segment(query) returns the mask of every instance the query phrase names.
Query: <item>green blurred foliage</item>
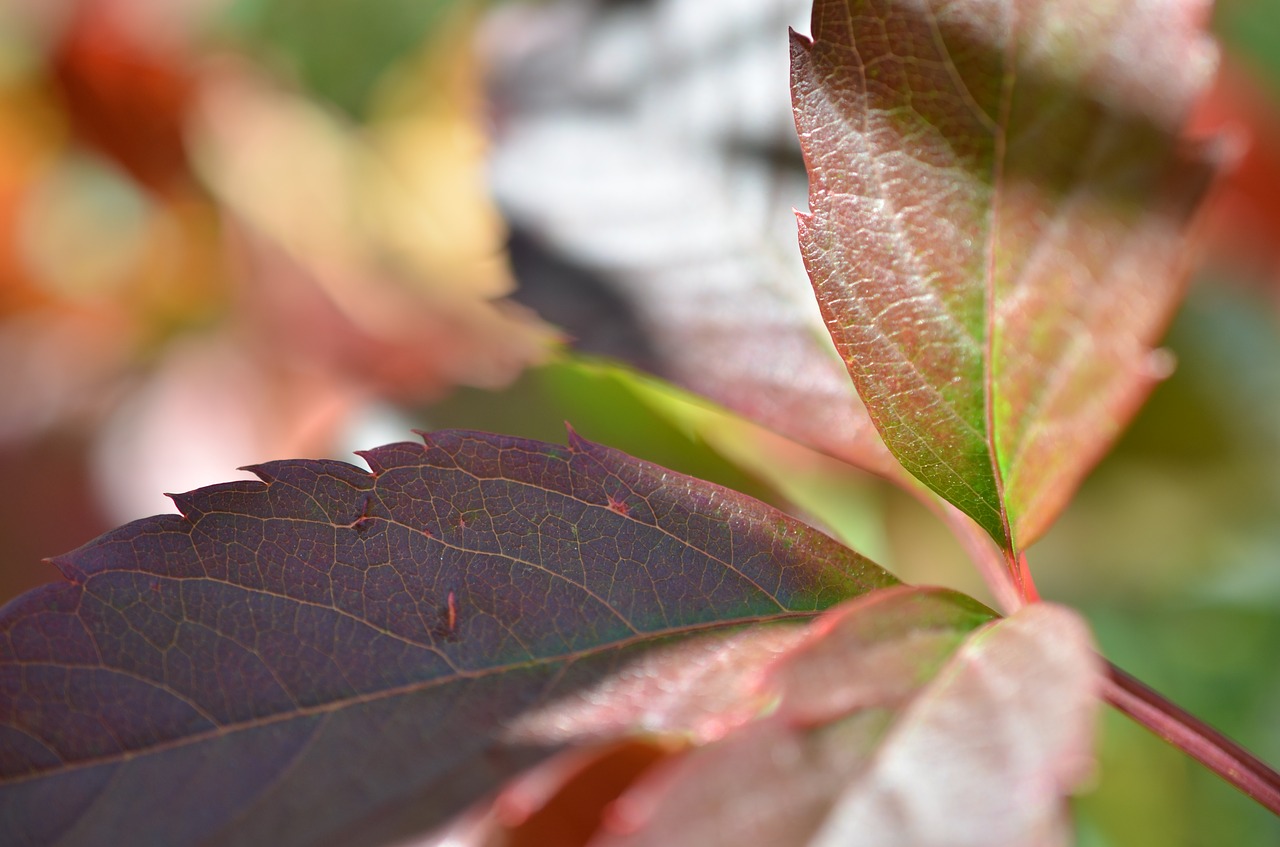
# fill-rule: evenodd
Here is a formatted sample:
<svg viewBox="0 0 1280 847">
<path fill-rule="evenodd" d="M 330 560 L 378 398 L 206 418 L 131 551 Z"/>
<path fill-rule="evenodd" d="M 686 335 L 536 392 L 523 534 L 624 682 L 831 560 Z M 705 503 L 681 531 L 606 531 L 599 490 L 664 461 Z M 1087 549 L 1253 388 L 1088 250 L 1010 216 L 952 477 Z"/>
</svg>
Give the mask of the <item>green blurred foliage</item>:
<svg viewBox="0 0 1280 847">
<path fill-rule="evenodd" d="M 366 116 L 380 84 L 388 71 L 420 49 L 436 27 L 459 9 L 483 9 L 486 3 L 463 0 L 236 0 L 226 19 L 227 27 L 249 45 L 268 65 L 300 82 L 312 95 L 357 118 Z"/>
<path fill-rule="evenodd" d="M 1235 55 L 1244 58 L 1257 69 L 1270 77 L 1274 88 L 1280 85 L 1280 5 L 1271 0 L 1219 0 L 1214 7 L 1213 28 L 1230 52 Z"/>
</svg>

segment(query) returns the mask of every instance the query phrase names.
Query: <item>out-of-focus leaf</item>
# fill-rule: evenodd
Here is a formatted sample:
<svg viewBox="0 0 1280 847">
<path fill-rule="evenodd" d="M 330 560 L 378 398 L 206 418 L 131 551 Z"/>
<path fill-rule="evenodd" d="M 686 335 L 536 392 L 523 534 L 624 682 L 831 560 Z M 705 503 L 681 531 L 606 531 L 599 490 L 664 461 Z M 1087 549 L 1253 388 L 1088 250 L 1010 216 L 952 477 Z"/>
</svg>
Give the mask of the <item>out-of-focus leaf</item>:
<svg viewBox="0 0 1280 847">
<path fill-rule="evenodd" d="M 399 158 L 366 141 L 353 127 L 252 74 L 228 71 L 207 86 L 194 130 L 199 168 L 232 218 L 230 226 L 254 283 L 254 309 L 248 319 L 282 348 L 301 358 L 324 362 L 337 372 L 353 372 L 391 395 L 422 400 L 460 384 L 498 387 L 543 355 L 555 334 L 523 309 L 499 298 L 512 286 L 499 258 L 502 230 L 495 214 L 458 237 L 457 227 L 436 227 L 452 235 L 452 251 L 433 265 L 403 247 L 417 229 L 429 230 L 433 220 L 446 220 L 455 204 L 460 218 L 485 218 L 483 211 L 465 215 L 460 210 L 486 205 L 477 191 L 424 195 L 422 178 L 403 178 L 405 135 L 421 140 L 441 135 L 412 126 L 382 130 L 386 143 L 400 150 Z M 461 172 L 477 165 L 479 153 L 464 144 L 457 150 L 434 149 Z M 445 134 L 461 135 L 473 128 L 462 114 Z M 400 218 L 399 213 L 416 204 L 420 219 Z M 399 218 L 397 226 L 384 225 L 389 216 Z"/>
<path fill-rule="evenodd" d="M 493 14 L 485 31 L 495 112 L 494 191 L 505 212 L 526 237 L 562 260 L 546 269 L 520 251 L 515 257 L 523 289 L 516 295 L 573 334 L 586 335 L 604 318 L 582 311 L 592 284 L 606 289 L 632 312 L 647 345 L 628 356 L 635 363 L 794 439 L 881 474 L 901 473 L 877 437 L 828 337 L 796 253 L 790 207 L 804 203 L 806 182 L 789 109 L 783 29 L 804 19 L 806 0 L 755 2 L 684 0 L 646 4 L 586 4 L 572 1 L 530 7 L 508 6 Z M 589 350 L 627 355 L 612 347 Z M 568 288 L 574 270 L 583 280 Z"/>
<path fill-rule="evenodd" d="M 818 532 L 742 495 L 661 469 L 571 436 L 567 447 L 474 433 L 444 432 L 428 436 L 426 445 L 393 444 L 365 454 L 373 473 L 334 461 L 279 461 L 255 468 L 263 482 L 230 483 L 174 497 L 183 514 L 136 521 L 54 561 L 71 583 L 40 588 L 6 606 L 0 631 L 1 825 L 15 843 L 131 843 L 375 841 L 435 825 L 555 747 L 555 701 L 615 683 L 626 689 L 628 663 L 644 663 L 651 648 L 678 649 L 672 638 L 702 633 L 733 639 L 727 628 L 749 622 L 802 620 L 842 598 L 895 584 L 892 576 Z M 574 727 L 662 725 L 662 715 L 645 719 L 646 698 L 598 695 L 599 721 L 572 719 Z M 640 686 L 661 684 L 642 670 Z"/>
<path fill-rule="evenodd" d="M 817 0 L 812 18 L 813 40 L 793 37 L 793 92 L 797 122 L 811 175 L 810 214 L 800 215 L 801 245 L 828 327 L 883 438 L 906 468 L 981 524 L 1004 548 L 1023 548 L 1040 537 L 1170 363 L 1152 349 L 1181 294 L 1188 256 L 1186 226 L 1208 181 L 1208 169 L 1178 143 L 1180 126 L 1213 67 L 1214 49 L 1201 29 L 1206 8 L 1199 0 L 1169 0 L 1150 4 L 982 3 L 858 3 L 851 0 Z"/>
<path fill-rule="evenodd" d="M 1035 604 L 977 634 L 895 725 L 869 770 L 842 796 L 817 843 L 836 845 L 856 836 L 881 845 L 983 845 L 1066 844 L 1070 842 L 1064 796 L 1087 779 L 1093 765 L 1093 729 L 1103 671 L 1084 621 L 1065 607 Z"/>
<path fill-rule="evenodd" d="M 657 765 L 615 803 L 596 845 L 904 845 L 1009 845 L 1070 843 L 1063 799 L 1087 775 L 1092 758 L 1091 733 L 1101 670 L 1084 623 L 1066 608 L 1037 604 L 963 637 L 982 617 L 953 595 L 925 594 L 912 617 L 913 589 L 885 591 L 891 602 L 876 604 L 876 594 L 834 612 L 831 625 L 814 634 L 816 649 L 791 651 L 779 661 L 791 681 L 802 680 L 810 670 L 827 679 L 833 661 L 844 655 L 867 685 L 855 711 L 833 711 L 817 724 L 793 719 L 807 713 L 807 685 L 783 689 L 779 714 L 748 726 L 722 741 Z M 855 667 L 869 635 L 878 630 L 885 639 L 879 650 L 901 650 L 900 661 L 883 664 L 884 677 L 865 665 Z M 902 672 L 912 666 L 920 673 L 914 681 Z"/>
<path fill-rule="evenodd" d="M 769 673 L 769 683 L 785 695 L 779 711 L 791 722 L 814 725 L 863 708 L 900 705 L 939 670 L 940 664 L 970 631 L 991 620 L 994 613 L 969 598 L 943 589 L 905 588 L 877 592 L 824 617 L 812 627 L 813 636 L 781 660 Z"/>
<path fill-rule="evenodd" d="M 551 758 L 514 780 L 490 803 L 482 805 L 427 838 L 408 842 L 404 847 L 542 847 L 582 847 L 594 835 L 612 803 L 624 789 L 653 764 L 674 751 L 678 744 L 634 737 L 611 742 L 572 748 Z"/>
<path fill-rule="evenodd" d="M 237 0 L 229 23 L 270 61 L 295 75 L 315 95 L 354 116 L 364 116 L 389 70 L 407 57 L 440 25 L 449 23 L 452 11 L 468 5 L 457 0 Z"/>
<path fill-rule="evenodd" d="M 1186 130 L 1192 139 L 1223 134 L 1235 141 L 1239 149 L 1209 200 L 1208 238 L 1214 259 L 1228 267 L 1267 282 L 1273 290 L 1280 275 L 1280 256 L 1277 252 L 1280 232 L 1280 114 L 1274 96 L 1258 73 L 1228 54 L 1224 58 L 1212 87 L 1198 103 Z"/>
<path fill-rule="evenodd" d="M 196 90 L 195 68 L 178 19 L 190 15 L 191 3 L 168 3 L 156 10 L 135 2 L 105 2 L 101 0 L 79 0 L 65 10 L 69 17 L 51 57 L 51 69 L 74 129 L 81 138 L 115 160 L 137 180 L 154 191 L 169 191 L 186 184 L 190 177 L 182 133 L 185 117 Z"/>
</svg>

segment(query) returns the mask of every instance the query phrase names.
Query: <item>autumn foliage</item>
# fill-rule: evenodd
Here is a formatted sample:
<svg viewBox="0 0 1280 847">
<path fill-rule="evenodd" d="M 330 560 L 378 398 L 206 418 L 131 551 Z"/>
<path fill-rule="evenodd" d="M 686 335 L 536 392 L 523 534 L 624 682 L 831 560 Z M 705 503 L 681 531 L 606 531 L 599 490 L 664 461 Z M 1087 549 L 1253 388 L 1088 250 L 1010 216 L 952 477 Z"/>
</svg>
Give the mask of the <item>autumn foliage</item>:
<svg viewBox="0 0 1280 847">
<path fill-rule="evenodd" d="M 1038 598 L 1028 556 L 1172 365 L 1158 345 L 1184 293 L 1198 243 L 1192 236 L 1222 148 L 1189 139 L 1184 125 L 1213 74 L 1217 55 L 1199 3 L 953 3 L 814 0 L 809 35 L 791 34 L 791 95 L 810 193 L 799 219 L 799 251 L 812 283 L 802 303 L 753 276 L 653 292 L 655 355 L 672 378 L 788 438 L 898 486 L 935 513 L 971 554 L 1000 609 L 949 589 L 911 586 L 809 522 L 741 492 L 661 467 L 568 431 L 562 443 L 447 429 L 360 452 L 367 469 L 336 460 L 288 459 L 248 467 L 254 477 L 171 496 L 179 513 L 134 520 L 52 560 L 63 579 L 17 597 L 0 612 L 0 826 L 14 844 L 920 845 L 1073 843 L 1069 798 L 1095 776 L 1095 723 L 1104 698 L 1155 728 L 1192 728 L 1180 745 L 1268 807 L 1280 802 L 1276 774 L 1107 664 L 1079 613 Z M 552 332 L 529 312 L 506 302 L 503 275 L 473 256 L 418 249 L 413 230 L 369 225 L 408 213 L 413 197 L 378 164 L 435 133 L 427 122 L 371 142 L 248 71 L 202 77 L 170 56 L 111 52 L 119 44 L 75 21 L 52 64 L 77 130 L 167 202 L 195 203 L 228 232 L 245 264 L 273 282 L 254 334 L 283 336 L 298 362 L 313 355 L 343 364 L 331 389 L 345 398 L 362 367 L 384 396 L 434 395 L 458 383 L 487 385 L 545 354 Z M 255 180 L 298 164 L 287 153 L 304 126 L 325 138 L 326 154 L 305 163 L 351 209 L 310 209 L 306 191 L 256 194 Z M 204 133 L 203 165 L 195 166 L 175 126 L 190 118 Z M 455 290 L 438 280 L 465 272 L 476 284 Z M 496 129 L 520 137 L 516 109 Z M 724 308 L 680 309 L 684 297 Z"/>
</svg>

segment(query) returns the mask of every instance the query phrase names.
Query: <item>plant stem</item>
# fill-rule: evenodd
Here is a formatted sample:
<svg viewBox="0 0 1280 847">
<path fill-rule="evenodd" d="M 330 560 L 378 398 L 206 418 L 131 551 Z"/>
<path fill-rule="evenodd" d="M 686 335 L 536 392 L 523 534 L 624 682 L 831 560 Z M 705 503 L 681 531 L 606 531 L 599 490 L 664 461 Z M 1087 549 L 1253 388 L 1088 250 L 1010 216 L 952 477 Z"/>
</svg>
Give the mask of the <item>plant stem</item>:
<svg viewBox="0 0 1280 847">
<path fill-rule="evenodd" d="M 1280 817 L 1280 774 L 1236 743 L 1169 701 L 1161 695 L 1108 661 L 1103 694 L 1105 700 L 1115 708 L 1172 745 L 1182 750 L 1238 789 L 1275 814 Z"/>
<path fill-rule="evenodd" d="M 1025 553 L 1018 554 L 1011 552 L 1005 553 L 1008 558 L 1010 570 L 1023 603 L 1032 603 L 1039 602 L 1040 597 L 1028 565 Z"/>
</svg>

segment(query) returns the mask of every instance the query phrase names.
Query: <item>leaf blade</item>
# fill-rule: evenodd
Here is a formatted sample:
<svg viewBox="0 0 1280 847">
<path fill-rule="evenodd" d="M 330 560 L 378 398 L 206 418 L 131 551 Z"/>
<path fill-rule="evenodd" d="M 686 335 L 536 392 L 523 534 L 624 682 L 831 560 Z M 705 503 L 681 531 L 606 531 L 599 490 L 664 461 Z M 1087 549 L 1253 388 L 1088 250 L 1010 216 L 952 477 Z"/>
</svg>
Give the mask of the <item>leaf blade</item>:
<svg viewBox="0 0 1280 847">
<path fill-rule="evenodd" d="M 55 561 L 72 582 L 30 594 L 5 609 L 0 641 L 0 714 L 6 750 L 0 818 L 35 841 L 48 820 L 70 818 L 70 835 L 137 831 L 178 844 L 208 835 L 300 842 L 344 833 L 375 812 L 422 801 L 418 814 L 440 819 L 547 752 L 536 744 L 503 745 L 499 731 L 526 708 L 591 684 L 670 637 L 761 620 L 801 619 L 844 596 L 895 582 L 887 574 L 824 536 L 739 494 L 652 466 L 571 435 L 568 447 L 474 433 L 432 434 L 425 445 L 393 444 L 367 454 L 372 474 L 338 462 L 273 462 L 255 469 L 264 482 L 231 483 L 174 497 L 184 514 L 137 521 Z M 220 790 L 255 761 L 256 787 Z M 174 799 L 155 787 L 176 784 L 206 788 Z M 360 792 L 341 791 L 355 773 L 368 782 Z"/>
<path fill-rule="evenodd" d="M 882 4 L 819 0 L 814 5 L 812 42 L 793 35 L 793 103 L 811 177 L 810 213 L 800 215 L 800 244 L 830 331 L 881 434 L 905 468 L 973 518 L 1007 550 L 1023 549 L 1044 533 L 1083 476 L 1109 446 L 1161 373 L 1161 359 L 1151 351 L 1181 295 L 1189 256 L 1184 232 L 1208 183 L 1210 169 L 1176 141 L 1180 121 L 1211 70 L 1213 51 L 1199 27 L 1203 4 L 1177 0 L 1140 9 L 1127 4 L 1097 7 L 1081 18 L 1061 3 Z"/>
<path fill-rule="evenodd" d="M 1007 619 L 993 620 L 969 599 L 946 591 L 902 586 L 860 598 L 833 610 L 812 627 L 806 643 L 780 658 L 769 681 L 782 693 L 781 710 L 712 744 L 687 751 L 657 766 L 622 795 L 593 845 L 876 844 L 994 844 L 1067 843 L 1063 796 L 1081 784 L 1091 762 L 1090 739 L 1102 675 L 1086 624 L 1072 610 L 1034 603 Z M 846 677 L 864 688 L 853 700 L 840 694 L 813 709 L 812 690 L 825 679 L 838 679 L 842 659 Z M 867 650 L 898 654 L 895 662 L 867 663 Z"/>
</svg>

